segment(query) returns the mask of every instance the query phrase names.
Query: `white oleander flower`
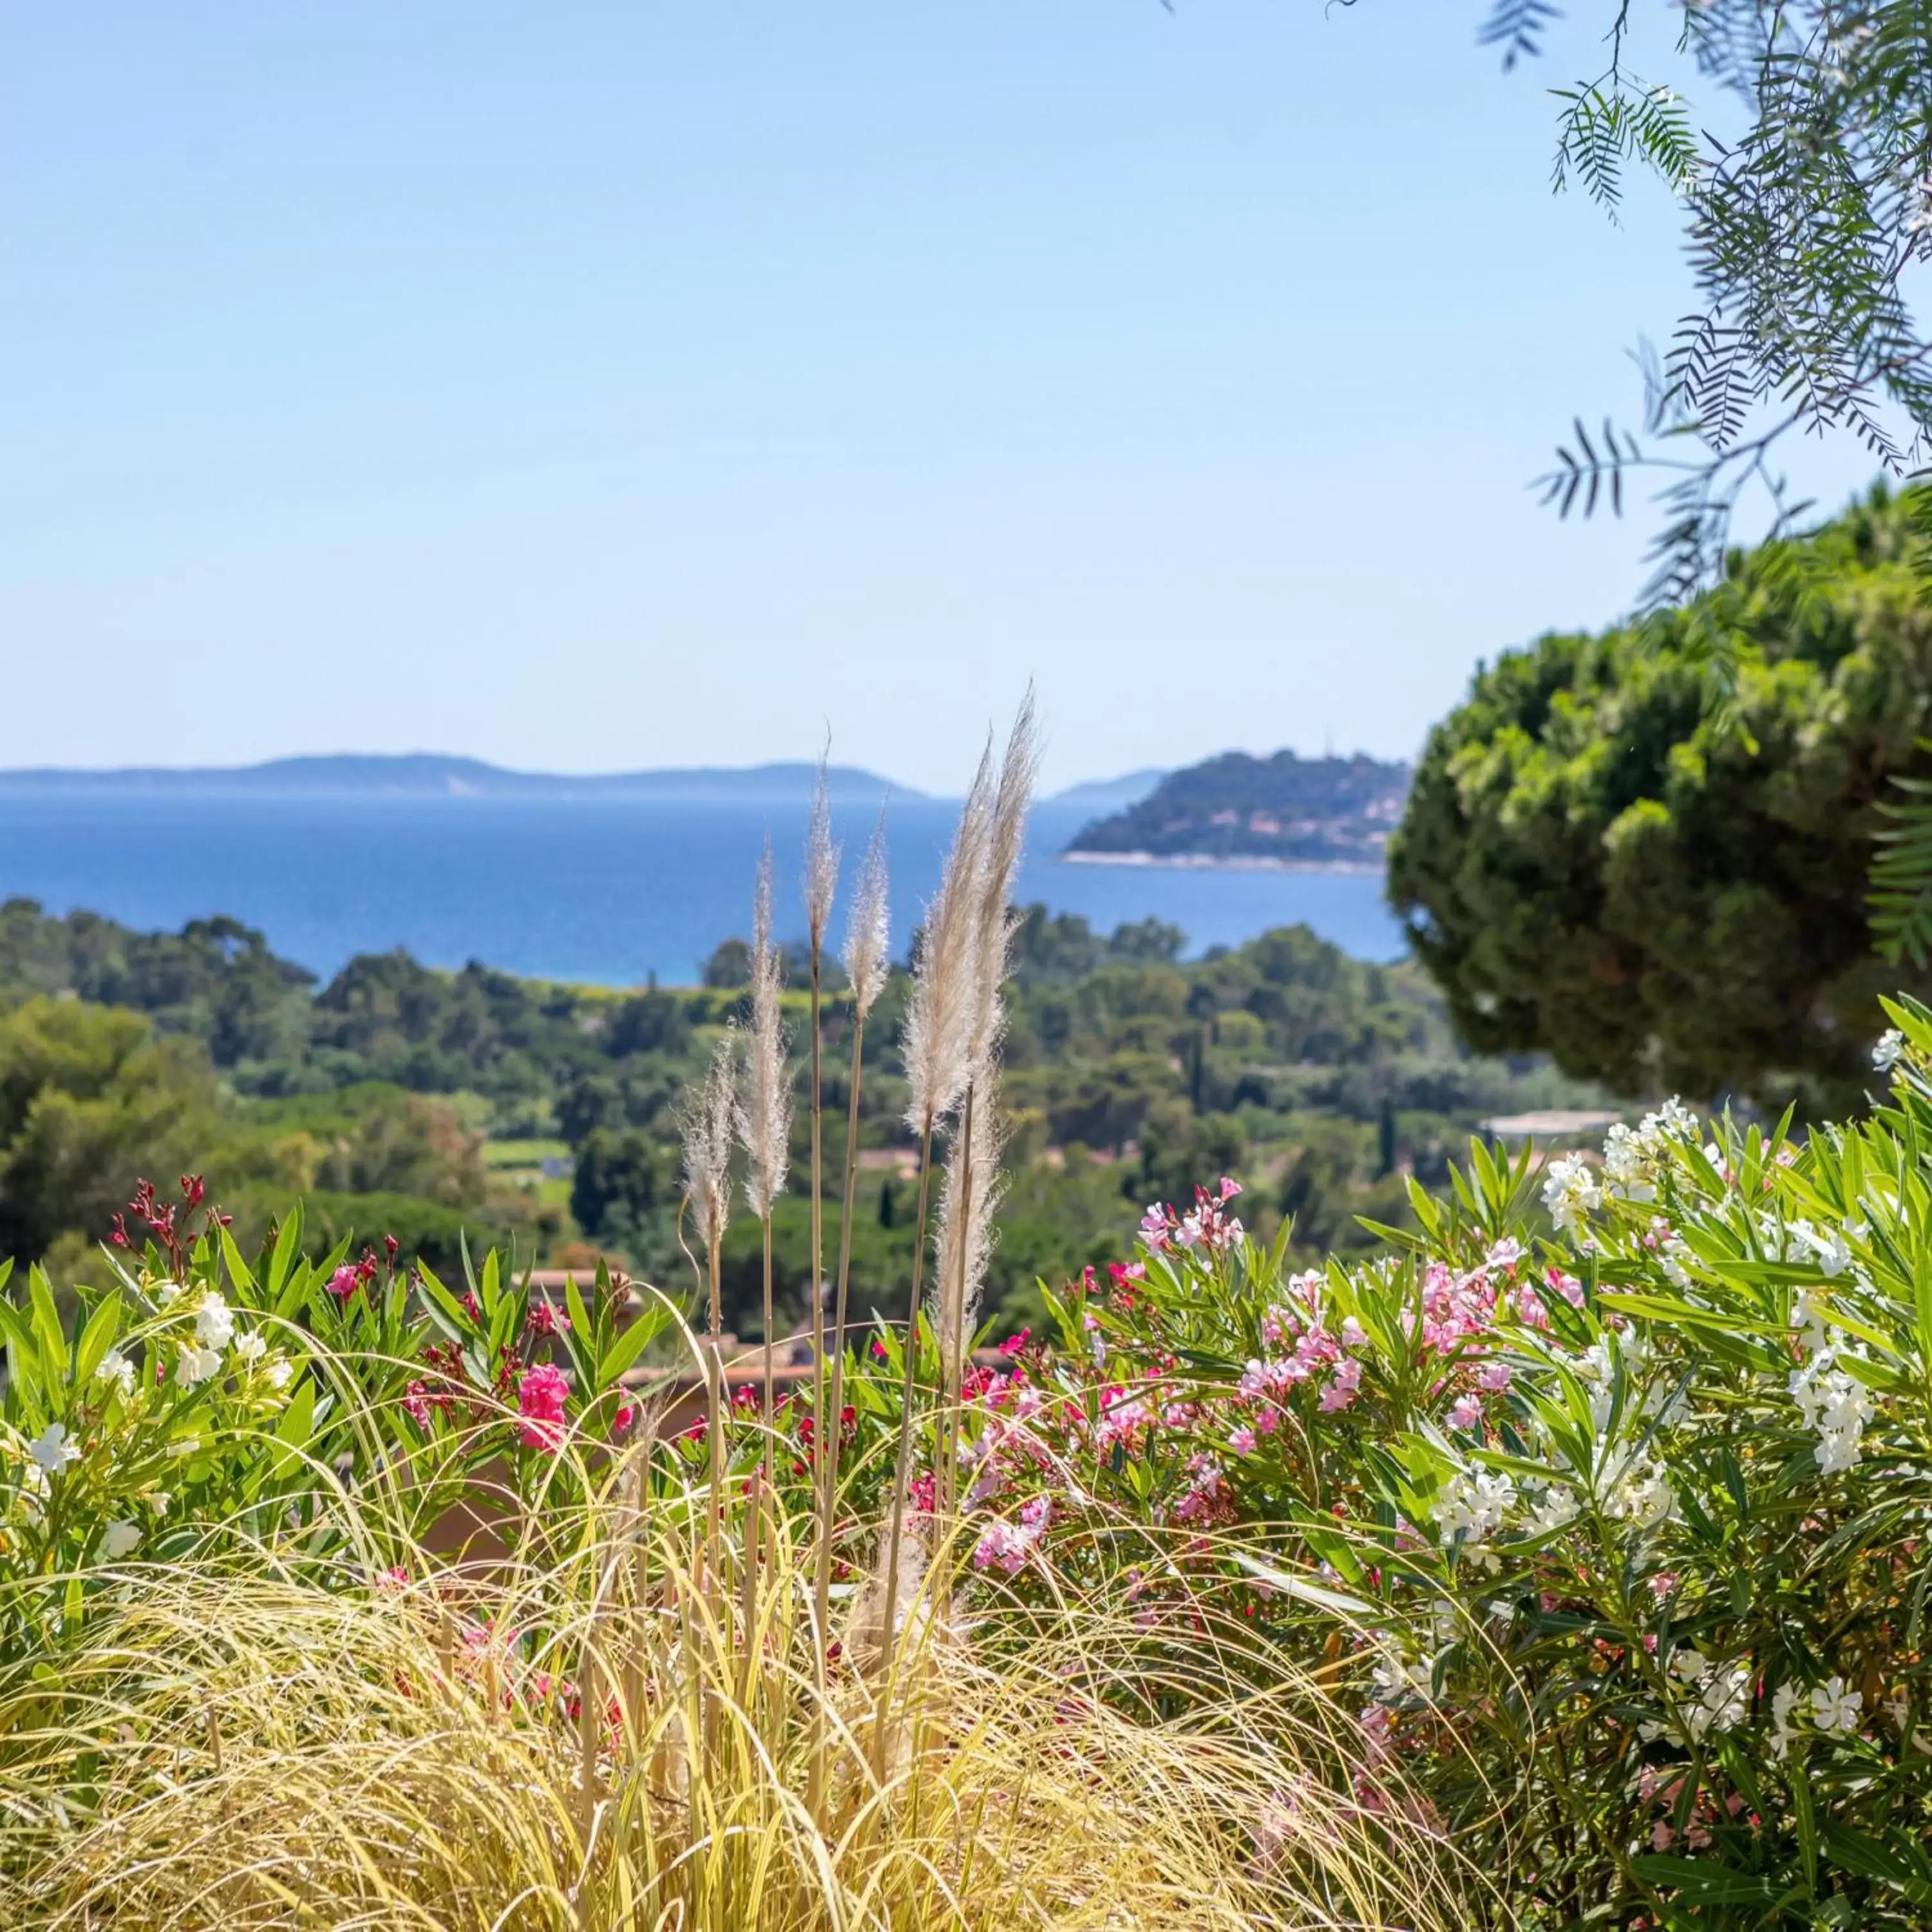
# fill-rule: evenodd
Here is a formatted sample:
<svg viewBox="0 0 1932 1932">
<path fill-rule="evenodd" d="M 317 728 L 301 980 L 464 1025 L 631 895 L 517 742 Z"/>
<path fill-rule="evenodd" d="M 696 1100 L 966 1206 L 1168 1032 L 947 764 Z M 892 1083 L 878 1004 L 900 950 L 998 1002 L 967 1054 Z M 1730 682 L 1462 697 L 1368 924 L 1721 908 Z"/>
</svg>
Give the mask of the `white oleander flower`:
<svg viewBox="0 0 1932 1932">
<path fill-rule="evenodd" d="M 1891 1071 L 1905 1052 L 1905 1042 L 1901 1031 L 1895 1028 L 1886 1031 L 1874 1045 L 1871 1054 L 1871 1064 L 1875 1070 L 1882 1072 Z"/>
<path fill-rule="evenodd" d="M 131 1398 L 135 1384 L 136 1372 L 134 1362 L 117 1349 L 110 1349 L 94 1370 L 95 1380 L 118 1384 L 124 1400 Z"/>
<path fill-rule="evenodd" d="M 80 1458 L 80 1448 L 70 1439 L 65 1424 L 56 1420 L 50 1424 L 29 1447 L 28 1453 L 40 1470 L 50 1476 L 59 1472 Z"/>
<path fill-rule="evenodd" d="M 102 1556 L 108 1561 L 117 1561 L 132 1552 L 142 1540 L 142 1532 L 138 1525 L 128 1520 L 109 1522 L 103 1531 L 100 1546 Z"/>
<path fill-rule="evenodd" d="M 1588 1162 L 1580 1154 L 1571 1154 L 1550 1162 L 1541 1192 L 1544 1205 L 1559 1229 L 1574 1234 L 1584 1226 L 1590 1213 L 1601 1204 L 1602 1191 Z"/>
<path fill-rule="evenodd" d="M 1810 1692 L 1810 1700 L 1814 1723 L 1821 1732 L 1847 1733 L 1857 1730 L 1863 1700 L 1862 1692 L 1848 1689 L 1842 1676 L 1835 1674 Z"/>
<path fill-rule="evenodd" d="M 194 1342 L 183 1341 L 177 1343 L 178 1380 L 183 1387 L 192 1388 L 218 1375 L 221 1367 L 221 1356 L 214 1348 L 201 1347 Z"/>
<path fill-rule="evenodd" d="M 266 1363 L 262 1372 L 265 1378 L 271 1388 L 278 1391 L 285 1390 L 291 1380 L 293 1371 L 293 1364 L 286 1357 L 278 1354 Z"/>
<path fill-rule="evenodd" d="M 1702 1684 L 1710 1675 L 1712 1666 L 1703 1654 L 1694 1646 L 1685 1646 L 1676 1650 L 1669 1665 L 1670 1673 L 1683 1684 L 1694 1688 Z"/>
<path fill-rule="evenodd" d="M 1575 1492 L 1567 1484 L 1552 1481 L 1541 1487 L 1529 1508 L 1526 1525 L 1533 1534 L 1543 1534 L 1557 1530 L 1573 1520 L 1580 1508 Z"/>
<path fill-rule="evenodd" d="M 1774 1693 L 1772 1700 L 1772 1730 L 1768 1743 L 1774 1757 L 1781 1762 L 1787 1756 L 1790 1745 L 1800 1735 L 1791 1721 L 1794 1709 L 1802 1694 L 1797 1686 L 1786 1683 Z"/>
<path fill-rule="evenodd" d="M 1433 1667 L 1429 1659 L 1406 1660 L 1393 1651 L 1387 1651 L 1377 1660 L 1373 1673 L 1375 1702 L 1390 1704 L 1407 1696 L 1418 1696 L 1427 1701 L 1432 1696 Z"/>
<path fill-rule="evenodd" d="M 234 1344 L 234 1352 L 237 1359 L 246 1364 L 251 1364 L 262 1359 L 267 1352 L 267 1343 L 259 1331 L 250 1331 L 238 1337 Z"/>
<path fill-rule="evenodd" d="M 227 1346 L 235 1335 L 234 1315 L 219 1293 L 212 1290 L 205 1295 L 196 1312 L 196 1331 L 197 1340 L 204 1349 L 218 1351 Z"/>
<path fill-rule="evenodd" d="M 1505 1514 L 1515 1499 L 1515 1486 L 1509 1475 L 1498 1472 L 1479 1471 L 1472 1474 L 1459 1474 L 1452 1478 L 1435 1504 L 1432 1514 L 1447 1538 L 1475 1543 L 1502 1526 Z"/>
<path fill-rule="evenodd" d="M 1699 1702 L 1688 1714 L 1686 1723 L 1694 1739 L 1700 1741 L 1712 1732 L 1723 1732 L 1736 1728 L 1747 1716 L 1750 1702 L 1750 1673 L 1744 1665 L 1735 1665 L 1714 1672 L 1703 1684 Z"/>
</svg>

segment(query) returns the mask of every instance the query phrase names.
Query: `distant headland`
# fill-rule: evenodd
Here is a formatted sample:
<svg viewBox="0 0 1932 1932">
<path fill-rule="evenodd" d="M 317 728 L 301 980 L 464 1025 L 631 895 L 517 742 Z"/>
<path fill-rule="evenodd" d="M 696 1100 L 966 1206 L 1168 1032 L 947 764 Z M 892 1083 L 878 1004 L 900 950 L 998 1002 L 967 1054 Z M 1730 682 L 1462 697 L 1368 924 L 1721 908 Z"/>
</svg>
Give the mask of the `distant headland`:
<svg viewBox="0 0 1932 1932">
<path fill-rule="evenodd" d="M 1388 836 L 1402 814 L 1411 776 L 1408 765 L 1366 757 L 1304 759 L 1285 750 L 1265 759 L 1234 752 L 1168 774 L 1140 800 L 1083 827 L 1060 855 L 1069 862 L 1271 869 L 1380 870 L 1384 861 Z"/>
<path fill-rule="evenodd" d="M 236 767 L 0 770 L 0 790 L 210 793 L 278 796 L 622 800 L 698 802 L 801 803 L 809 796 L 817 767 L 806 763 L 776 763 L 747 767 L 689 767 L 593 775 L 555 774 L 508 769 L 470 758 L 436 754 L 293 756 Z M 927 795 L 861 768 L 833 766 L 826 770 L 828 791 L 835 802 L 876 805 L 884 799 L 918 800 Z"/>
</svg>

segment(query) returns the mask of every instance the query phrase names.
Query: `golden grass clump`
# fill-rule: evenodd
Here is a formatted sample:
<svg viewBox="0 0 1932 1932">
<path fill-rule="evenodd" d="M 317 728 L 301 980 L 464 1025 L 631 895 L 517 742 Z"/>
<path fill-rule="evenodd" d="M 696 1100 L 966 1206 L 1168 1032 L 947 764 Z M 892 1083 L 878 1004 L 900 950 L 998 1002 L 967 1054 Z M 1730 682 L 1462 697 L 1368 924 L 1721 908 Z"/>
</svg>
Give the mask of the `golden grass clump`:
<svg viewBox="0 0 1932 1932">
<path fill-rule="evenodd" d="M 813 1640 L 811 1524 L 767 1516 L 752 1640 L 732 1631 L 734 1591 L 704 1587 L 705 1495 L 699 1485 L 640 1508 L 636 1460 L 575 1521 L 541 1526 L 548 1557 L 439 1569 L 430 1556 L 346 1588 L 266 1557 L 136 1568 L 56 1664 L 0 1678 L 0 1924 L 10 1928 L 344 1928 L 628 1932 L 1023 1932 L 1034 1928 L 1238 1932 L 1279 1928 L 1435 1928 L 1438 1846 L 1358 1814 L 1335 1777 L 1342 1745 L 1297 1709 L 1329 1708 L 1305 1685 L 1203 1701 L 1172 1720 L 1152 1714 L 1143 1630 L 1099 1607 L 1026 1613 L 1024 1633 L 988 1612 L 969 1633 L 924 1598 L 899 1621 L 901 1655 L 885 1672 L 866 1589 L 848 1600 L 842 1650 L 822 1672 Z M 874 1683 L 892 1685 L 884 1776 L 874 1773 Z"/>
</svg>

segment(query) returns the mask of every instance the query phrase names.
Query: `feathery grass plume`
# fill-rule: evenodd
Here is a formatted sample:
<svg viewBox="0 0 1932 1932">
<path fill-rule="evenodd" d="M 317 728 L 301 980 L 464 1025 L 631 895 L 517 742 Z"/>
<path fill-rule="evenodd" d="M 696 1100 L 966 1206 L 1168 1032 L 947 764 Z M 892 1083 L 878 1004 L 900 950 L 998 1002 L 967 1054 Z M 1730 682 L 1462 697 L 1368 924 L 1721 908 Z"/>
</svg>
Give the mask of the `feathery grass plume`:
<svg viewBox="0 0 1932 1932">
<path fill-rule="evenodd" d="M 858 1143 L 865 1030 L 868 1014 L 887 981 L 890 968 L 890 928 L 885 814 L 882 808 L 868 849 L 850 912 L 844 962 L 852 996 L 851 1057 L 839 1249 L 832 1328 L 829 1343 L 830 1384 L 815 1409 L 816 1416 L 832 1419 L 818 1434 L 820 1486 L 814 1586 L 815 1625 L 824 1640 L 830 1631 L 830 1591 L 843 1431 L 837 1420 L 842 1414 L 852 1244 L 858 1171 Z M 815 1782 L 823 1778 L 823 1764 L 815 1769 Z"/>
<path fill-rule="evenodd" d="M 1072 1578 L 1030 1609 L 990 1586 L 974 1639 L 938 1643 L 917 1609 L 890 1629 L 908 1696 L 889 1714 L 890 1772 L 875 1780 L 864 1744 L 880 1672 L 848 1670 L 820 1690 L 801 1572 L 810 1526 L 776 1511 L 761 1627 L 745 1642 L 706 1609 L 700 1522 L 680 1462 L 668 1454 L 647 1474 L 656 1501 L 643 1528 L 608 1482 L 484 1566 L 445 1567 L 427 1550 L 404 1546 L 402 1576 L 328 1585 L 291 1552 L 264 1549 L 250 1568 L 195 1558 L 130 1566 L 50 1658 L 23 1658 L 0 1672 L 0 1923 L 38 1932 L 353 1925 L 364 1932 L 632 1932 L 634 1928 L 780 1932 L 1436 1932 L 1474 1918 L 1449 1894 L 1454 1849 L 1402 1818 L 1397 1774 L 1388 1815 L 1372 1818 L 1348 1792 L 1362 1748 L 1353 1718 L 1304 1675 L 1244 1684 L 1253 1638 L 1177 1610 L 1187 1642 L 1151 1646 L 1128 1608 L 1090 1600 Z M 833 1761 L 817 1809 L 802 1799 L 821 1709 Z M 628 1539 L 650 1540 L 647 1591 L 634 1597 Z M 392 1547 L 392 1526 L 370 1521 L 357 1540 Z"/>
<path fill-rule="evenodd" d="M 724 1480 L 722 1246 L 729 1217 L 729 1167 L 736 1118 L 735 1034 L 729 1033 L 716 1043 L 706 1076 L 686 1103 L 682 1123 L 686 1198 L 706 1252 L 708 1282 L 706 1372 L 707 1437 L 710 1490 L 707 1514 L 711 1588 L 718 1587 Z"/>
<path fill-rule="evenodd" d="M 976 998 L 980 911 L 993 805 L 990 742 L 967 796 L 937 892 L 927 908 L 902 1036 L 902 1055 L 909 1087 L 905 1120 L 914 1132 L 924 1135 L 957 1106 L 967 1084 Z"/>
<path fill-rule="evenodd" d="M 940 1438 L 938 1466 L 941 1516 L 950 1521 L 956 1488 L 957 1411 L 962 1388 L 966 1352 L 974 1330 L 990 1245 L 993 1212 L 1000 1188 L 997 1164 L 1005 1132 L 998 1118 L 997 1078 L 1005 1022 L 1003 992 L 1016 922 L 1010 902 L 1040 756 L 1034 694 L 1030 685 L 1015 717 L 1003 754 L 986 836 L 986 855 L 976 913 L 976 976 L 968 1050 L 968 1084 L 958 1125 L 952 1136 L 941 1207 L 940 1253 L 934 1298 L 942 1366 Z"/>
<path fill-rule="evenodd" d="M 850 914 L 844 962 L 851 987 L 856 1017 L 862 1022 L 884 988 L 889 976 L 890 938 L 885 813 L 882 808 L 868 846 Z"/>
<path fill-rule="evenodd" d="M 752 1014 L 742 1099 L 736 1113 L 736 1132 L 748 1156 L 744 1186 L 747 1204 L 755 1219 L 767 1220 L 788 1182 L 791 1096 L 787 1072 L 782 1006 L 784 972 L 782 957 L 772 936 L 772 851 L 768 838 L 760 862 L 755 889 L 750 964 Z"/>
<path fill-rule="evenodd" d="M 980 909 L 993 811 L 992 749 L 989 739 L 964 802 L 937 892 L 928 906 L 902 1042 L 910 1095 L 906 1119 L 920 1138 L 919 1185 L 914 1222 L 914 1264 L 904 1342 L 900 1420 L 884 1574 L 884 1624 L 891 1628 L 914 1430 L 914 1402 L 928 1225 L 933 1136 L 937 1124 L 958 1104 L 967 1089 L 977 984 Z M 883 1752 L 885 1740 L 882 1720 L 874 1748 Z"/>
</svg>

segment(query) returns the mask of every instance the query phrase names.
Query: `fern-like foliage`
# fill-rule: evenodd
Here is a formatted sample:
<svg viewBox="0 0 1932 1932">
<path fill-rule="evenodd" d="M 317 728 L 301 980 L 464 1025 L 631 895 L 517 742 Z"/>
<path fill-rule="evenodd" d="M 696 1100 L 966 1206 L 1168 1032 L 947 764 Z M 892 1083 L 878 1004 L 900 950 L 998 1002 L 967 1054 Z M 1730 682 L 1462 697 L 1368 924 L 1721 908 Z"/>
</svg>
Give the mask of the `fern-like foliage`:
<svg viewBox="0 0 1932 1932">
<path fill-rule="evenodd" d="M 1548 0 L 1495 0 L 1490 14 L 1478 34 L 1480 45 L 1502 47 L 1504 70 L 1512 70 L 1520 58 L 1535 56 L 1541 52 L 1544 33 L 1550 22 L 1561 16 L 1561 9 Z"/>
<path fill-rule="evenodd" d="M 1661 519 L 1645 602 L 1679 601 L 1723 569 L 1735 516 L 1746 496 L 1767 497 L 1776 534 L 1798 512 L 1786 500 L 1772 455 L 1792 435 L 1850 436 L 1880 469 L 1898 476 L 1923 473 L 1932 456 L 1932 338 L 1915 302 L 1932 256 L 1932 0 L 1674 0 L 1689 86 L 1742 107 L 1744 131 L 1732 142 L 1696 138 L 1684 93 L 1632 73 L 1625 58 L 1634 0 L 1602 0 L 1610 64 L 1598 77 L 1559 90 L 1554 185 L 1578 187 L 1616 220 L 1631 170 L 1648 170 L 1678 199 L 1699 299 L 1652 374 L 1651 408 L 1670 440 L 1654 454 L 1605 433 L 1593 449 L 1580 435 L 1559 449 L 1544 495 L 1562 513 L 1622 508 L 1622 480 L 1637 467 L 1662 470 Z M 1504 65 L 1544 52 L 1556 8 L 1544 0 L 1494 0 L 1479 33 L 1504 50 Z"/>
<path fill-rule="evenodd" d="M 1633 160 L 1651 169 L 1676 192 L 1687 191 L 1696 177 L 1698 159 L 1687 106 L 1675 92 L 1660 85 L 1630 89 L 1606 78 L 1576 88 L 1555 90 L 1557 98 L 1564 102 L 1552 185 L 1559 192 L 1568 186 L 1574 176 L 1615 220 L 1622 202 L 1624 167 Z"/>
<path fill-rule="evenodd" d="M 1903 959 L 1922 967 L 1932 955 L 1932 781 L 1894 776 L 1890 796 L 1877 806 L 1888 822 L 1876 835 L 1877 849 L 1870 868 L 1868 906 L 1874 941 L 1881 956 L 1895 964 Z M 1919 740 L 1919 752 L 1932 755 L 1932 740 Z"/>
</svg>

